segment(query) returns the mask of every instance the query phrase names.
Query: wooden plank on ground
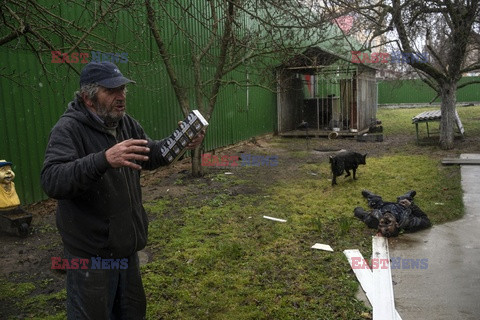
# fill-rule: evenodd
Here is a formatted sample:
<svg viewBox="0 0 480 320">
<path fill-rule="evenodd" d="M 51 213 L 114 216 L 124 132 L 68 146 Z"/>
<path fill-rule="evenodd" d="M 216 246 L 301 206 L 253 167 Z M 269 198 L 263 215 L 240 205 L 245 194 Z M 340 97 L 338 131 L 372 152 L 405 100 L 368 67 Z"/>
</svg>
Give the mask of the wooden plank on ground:
<svg viewBox="0 0 480 320">
<path fill-rule="evenodd" d="M 456 122 L 459 132 L 463 135 L 465 131 L 465 130 L 461 121 L 460 117 L 459 117 L 457 109 L 455 109 L 455 118 Z"/>
<path fill-rule="evenodd" d="M 442 160 L 442 164 L 447 165 L 480 165 L 480 159 L 468 159 L 450 158 L 445 158 Z"/>
<path fill-rule="evenodd" d="M 358 263 L 353 261 L 364 261 L 363 257 L 359 250 L 355 249 L 343 250 L 344 254 L 347 258 L 352 269 L 356 276 L 372 307 L 374 306 L 373 291 L 373 275 L 370 268 L 358 268 Z M 359 264 L 362 265 L 363 263 Z"/>
<path fill-rule="evenodd" d="M 374 299 L 375 302 L 373 310 L 373 320 L 395 320 L 395 312 L 393 287 L 390 267 L 386 268 L 377 267 L 373 269 Z M 388 240 L 386 237 L 374 236 L 372 240 L 372 258 L 378 261 L 384 261 L 383 258 L 390 262 L 388 244 Z"/>
<path fill-rule="evenodd" d="M 279 222 L 283 222 L 284 223 L 288 221 L 284 219 L 281 219 L 273 217 L 267 216 L 263 216 L 263 218 L 270 220 Z"/>
<path fill-rule="evenodd" d="M 373 294 L 374 287 L 373 278 L 373 274 L 371 270 L 368 266 L 363 267 L 364 258 L 358 249 L 349 249 L 343 251 L 349 262 L 349 263 L 369 301 L 373 308 L 375 304 Z M 402 319 L 398 312 L 395 309 L 395 320 L 402 320 Z M 363 261 L 360 264 L 362 267 L 358 267 L 359 265 L 359 261 Z"/>
<path fill-rule="evenodd" d="M 332 249 L 330 245 L 317 243 L 315 244 L 310 248 L 315 249 L 321 250 L 334 252 L 333 251 L 335 250 Z"/>
</svg>

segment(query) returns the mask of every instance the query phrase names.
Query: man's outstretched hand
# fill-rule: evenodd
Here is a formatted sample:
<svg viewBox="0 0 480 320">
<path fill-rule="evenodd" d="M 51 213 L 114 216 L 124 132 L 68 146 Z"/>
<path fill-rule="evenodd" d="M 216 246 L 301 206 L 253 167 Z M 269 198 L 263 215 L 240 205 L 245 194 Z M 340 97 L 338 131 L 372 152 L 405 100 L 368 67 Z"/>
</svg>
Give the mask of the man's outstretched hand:
<svg viewBox="0 0 480 320">
<path fill-rule="evenodd" d="M 131 161 L 133 160 L 142 161 L 146 161 L 149 159 L 146 154 L 150 152 L 150 148 L 146 147 L 148 141 L 141 139 L 128 139 L 116 144 L 105 152 L 106 158 L 110 165 L 114 168 L 125 167 L 129 167 L 136 170 L 140 170 L 143 168 L 141 166 Z"/>
</svg>

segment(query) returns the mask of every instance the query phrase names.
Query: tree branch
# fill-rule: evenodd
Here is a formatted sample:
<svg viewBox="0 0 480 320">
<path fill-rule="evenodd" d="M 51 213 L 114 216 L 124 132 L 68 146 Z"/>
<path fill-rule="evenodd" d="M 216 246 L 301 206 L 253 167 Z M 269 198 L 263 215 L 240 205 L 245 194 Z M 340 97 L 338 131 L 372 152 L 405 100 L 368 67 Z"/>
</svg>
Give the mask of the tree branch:
<svg viewBox="0 0 480 320">
<path fill-rule="evenodd" d="M 178 100 L 184 116 L 187 116 L 189 112 L 189 105 L 186 90 L 180 84 L 171 61 L 170 55 L 166 48 L 164 43 L 157 29 L 155 21 L 155 12 L 149 0 L 145 0 L 145 4 L 147 12 L 147 21 L 148 25 L 156 43 L 168 74 Z"/>
</svg>

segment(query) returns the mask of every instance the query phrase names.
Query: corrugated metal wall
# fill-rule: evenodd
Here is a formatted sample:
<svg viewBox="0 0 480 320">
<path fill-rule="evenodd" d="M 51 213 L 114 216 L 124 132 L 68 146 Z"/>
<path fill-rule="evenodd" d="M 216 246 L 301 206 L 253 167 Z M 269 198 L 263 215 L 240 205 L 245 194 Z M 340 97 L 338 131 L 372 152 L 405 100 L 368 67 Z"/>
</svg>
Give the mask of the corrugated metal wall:
<svg viewBox="0 0 480 320">
<path fill-rule="evenodd" d="M 44 154 L 49 132 L 65 109 L 78 87 L 78 75 L 64 64 L 49 63 L 52 57 L 49 50 L 42 54 L 49 76 L 45 77 L 40 64 L 34 55 L 14 48 L 15 44 L 0 47 L 0 58 L 3 75 L 0 79 L 0 159 L 6 159 L 14 163 L 16 189 L 24 205 L 46 198 L 40 186 L 39 177 L 43 162 Z M 106 38 L 112 39 L 120 46 L 112 48 L 105 47 L 93 49 L 108 52 L 120 52 L 120 47 L 128 53 L 128 64 L 118 63 L 120 70 L 128 77 L 137 81 L 136 85 L 129 85 L 127 109 L 143 126 L 151 138 L 160 139 L 171 133 L 183 116 L 150 33 L 145 26 L 139 27 L 139 22 L 145 25 L 145 17 L 128 12 L 122 14 L 119 20 L 102 27 Z M 275 93 L 253 86 L 248 87 L 228 85 L 221 90 L 218 101 L 210 122 L 205 144 L 207 150 L 235 143 L 253 136 L 275 131 L 276 121 Z M 177 27 L 173 24 L 161 24 L 161 31 L 171 39 L 170 46 L 175 55 L 175 64 L 179 71 L 179 77 L 190 81 L 192 77 L 189 54 L 190 49 L 187 42 L 179 36 Z M 244 67 L 228 76 L 234 80 L 244 81 L 247 74 L 251 83 L 255 83 L 258 76 Z M 178 22 L 188 24 L 187 28 L 193 28 L 199 32 L 199 37 L 206 35 L 203 29 L 173 10 Z M 74 16 L 80 13 L 69 7 L 63 14 Z M 72 65 L 76 69 L 81 71 L 82 63 Z M 193 90 L 188 93 L 193 97 Z M 250 69 L 255 70 L 254 64 Z"/>
<path fill-rule="evenodd" d="M 432 99 L 436 96 L 436 92 L 419 79 L 413 79 L 411 80 L 383 81 L 378 83 L 378 104 L 389 104 L 412 103 L 430 103 Z M 476 83 L 460 89 L 457 92 L 457 102 L 480 102 L 480 84 Z M 459 83 L 461 84 L 467 81 L 480 80 L 480 77 L 463 77 Z M 438 98 L 435 102 L 441 102 Z"/>
</svg>

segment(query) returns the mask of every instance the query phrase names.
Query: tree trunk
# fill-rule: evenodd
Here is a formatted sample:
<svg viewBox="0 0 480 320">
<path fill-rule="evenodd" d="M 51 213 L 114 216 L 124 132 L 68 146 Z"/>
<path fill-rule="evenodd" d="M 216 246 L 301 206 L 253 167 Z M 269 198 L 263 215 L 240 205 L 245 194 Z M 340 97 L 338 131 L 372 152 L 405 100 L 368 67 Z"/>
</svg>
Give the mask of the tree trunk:
<svg viewBox="0 0 480 320">
<path fill-rule="evenodd" d="M 440 126 L 440 138 L 439 142 L 442 149 L 447 150 L 454 148 L 454 130 L 456 123 L 455 114 L 456 94 L 457 84 L 453 81 L 449 82 L 444 82 L 441 87 L 441 93 L 440 93 L 442 101 L 441 104 L 441 114 L 442 114 Z"/>
<path fill-rule="evenodd" d="M 192 150 L 192 176 L 196 177 L 200 177 L 203 176 L 203 168 L 201 164 L 201 158 L 203 142 L 201 145 Z"/>
</svg>

